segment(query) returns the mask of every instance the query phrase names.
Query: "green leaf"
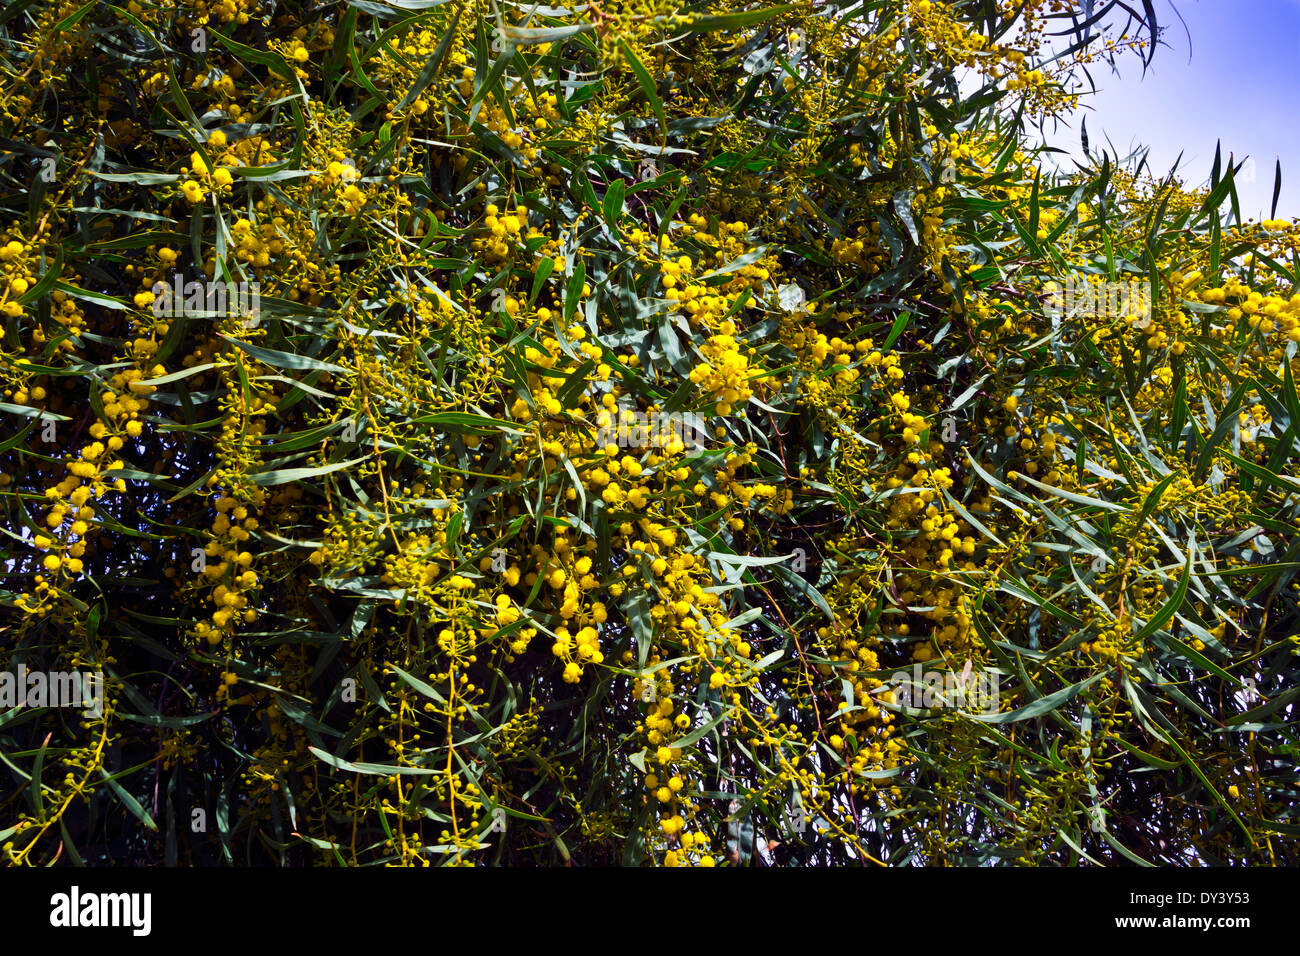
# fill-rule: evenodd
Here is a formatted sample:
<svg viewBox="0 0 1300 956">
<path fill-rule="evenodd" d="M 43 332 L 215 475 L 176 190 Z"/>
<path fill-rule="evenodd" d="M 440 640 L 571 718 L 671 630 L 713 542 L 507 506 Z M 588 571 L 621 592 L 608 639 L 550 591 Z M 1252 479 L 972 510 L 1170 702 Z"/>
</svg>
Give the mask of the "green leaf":
<svg viewBox="0 0 1300 956">
<path fill-rule="evenodd" d="M 66 30 L 77 24 L 87 13 L 97 5 L 98 0 L 91 0 L 71 14 L 55 23 L 52 28 L 52 32 L 61 32 Z"/>
<path fill-rule="evenodd" d="M 308 369 L 334 373 L 347 373 L 348 370 L 336 365 L 323 362 L 308 356 L 274 350 L 254 345 L 222 334 L 221 338 L 265 364 L 281 369 Z"/>
<path fill-rule="evenodd" d="M 778 15 L 798 8 L 798 4 L 788 4 L 773 7 L 715 15 L 696 15 L 684 26 L 691 32 L 731 32 L 755 25 Z"/>
<path fill-rule="evenodd" d="M 1188 589 L 1191 573 L 1192 561 L 1195 548 L 1194 536 L 1189 543 L 1188 557 L 1183 572 L 1172 596 L 1160 609 L 1135 635 L 1135 640 L 1141 641 L 1157 631 L 1170 621 L 1182 605 Z"/>
<path fill-rule="evenodd" d="M 665 746 L 672 748 L 679 748 L 685 750 L 697 742 L 724 720 L 728 712 L 724 711 L 680 739 L 666 743 Z"/>
<path fill-rule="evenodd" d="M 367 775 L 412 775 L 421 776 L 436 775 L 444 772 L 436 768 L 423 768 L 363 762 L 354 763 L 335 756 L 315 746 L 309 746 L 309 751 L 323 762 L 332 767 L 350 772 Z M 382 813 L 379 818 L 384 819 Z"/>
<path fill-rule="evenodd" d="M 661 142 L 665 142 L 669 124 L 662 100 L 659 95 L 656 82 L 637 55 L 624 40 L 619 40 L 618 47 L 625 61 L 630 67 L 660 124 L 661 130 Z"/>
<path fill-rule="evenodd" d="M 1006 713 L 990 714 L 973 713 L 963 715 L 983 723 L 998 724 L 1019 722 L 1050 713 L 1088 687 L 1106 677 L 1106 673 L 1101 673 L 1042 697 L 1021 708 Z"/>
<path fill-rule="evenodd" d="M 103 767 L 99 767 L 99 773 L 109 787 L 127 809 L 149 829 L 156 832 L 158 828 L 156 823 L 134 796 L 124 789 L 114 776 L 110 775 Z"/>
<path fill-rule="evenodd" d="M 43 787 L 41 781 L 41 773 L 44 759 L 52 733 L 47 733 L 38 750 L 34 760 L 29 786 L 30 797 L 36 819 L 43 820 L 44 814 Z"/>
<path fill-rule="evenodd" d="M 422 69 L 415 82 L 394 108 L 394 112 L 400 112 L 412 104 L 440 71 L 452 43 L 457 35 L 457 25 L 464 8 L 459 6 L 439 42 Z"/>
<path fill-rule="evenodd" d="M 621 180 L 614 180 L 606 191 L 602 207 L 603 217 L 612 230 L 617 230 L 619 219 L 622 213 L 626 188 L 626 184 Z"/>
<path fill-rule="evenodd" d="M 512 422 L 476 414 L 460 412 L 440 412 L 411 419 L 416 423 L 446 426 L 450 429 L 458 432 L 482 435 L 490 434 L 496 431 L 504 431 L 517 434 L 526 434 L 525 430 Z"/>
<path fill-rule="evenodd" d="M 253 473 L 248 476 L 248 480 L 254 484 L 261 486 L 278 485 L 314 477 L 345 469 L 364 462 L 366 458 L 359 458 L 317 467 L 282 469 Z"/>
</svg>

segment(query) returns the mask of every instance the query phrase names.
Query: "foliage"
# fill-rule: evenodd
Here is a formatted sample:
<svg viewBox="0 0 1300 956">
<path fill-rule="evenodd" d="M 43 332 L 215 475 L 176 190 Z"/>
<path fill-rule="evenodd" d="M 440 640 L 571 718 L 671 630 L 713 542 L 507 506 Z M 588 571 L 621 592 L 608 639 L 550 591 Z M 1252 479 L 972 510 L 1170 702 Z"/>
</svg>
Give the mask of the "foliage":
<svg viewBox="0 0 1300 956">
<path fill-rule="evenodd" d="M 1295 703 L 1300 435 L 1296 225 L 1241 220 L 1230 163 L 1216 162 L 1209 188 L 1149 174 L 1142 160 L 1085 151 L 1068 173 L 1041 157 L 1025 129 L 1074 106 L 1089 63 L 1150 61 L 1159 28 L 1153 6 L 1046 0 L 821 0 L 760 8 L 737 1 L 606 0 L 574 8 L 436 0 L 130 0 L 126 4 L 16 1 L 0 12 L 0 507 L 0 649 L 9 669 L 103 671 L 104 712 L 29 706 L 0 712 L 0 840 L 9 863 L 330 864 L 1297 864 Z M 998 689 L 992 707 L 948 706 L 898 678 L 923 670 Z M 256 283 L 250 309 L 189 299 L 187 282 Z M 1150 305 L 1104 292 L 1150 283 Z"/>
</svg>

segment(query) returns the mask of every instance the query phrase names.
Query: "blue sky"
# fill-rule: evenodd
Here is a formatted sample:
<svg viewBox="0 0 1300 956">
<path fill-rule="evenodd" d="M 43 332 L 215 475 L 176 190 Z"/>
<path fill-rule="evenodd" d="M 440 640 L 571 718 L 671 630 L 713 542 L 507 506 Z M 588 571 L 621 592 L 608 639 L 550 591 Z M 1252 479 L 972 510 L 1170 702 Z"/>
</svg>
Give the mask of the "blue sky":
<svg viewBox="0 0 1300 956">
<path fill-rule="evenodd" d="M 1272 196 L 1276 160 L 1282 160 L 1283 183 L 1278 206 L 1279 218 L 1300 216 L 1300 0 L 1155 0 L 1157 17 L 1166 30 L 1146 77 L 1135 54 L 1118 58 L 1118 76 L 1103 62 L 1089 67 L 1098 92 L 1081 98 L 1081 110 L 1057 129 L 1045 128 L 1046 142 L 1081 157 L 1078 116 L 1086 116 L 1090 144 L 1095 152 L 1109 138 L 1122 156 L 1138 145 L 1150 146 L 1150 165 L 1157 174 L 1166 174 L 1182 151 L 1180 170 L 1187 185 L 1196 186 L 1208 180 L 1217 139 L 1221 140 L 1225 164 L 1229 152 L 1254 158 L 1253 183 L 1249 165 L 1238 177 L 1242 217 L 1267 218 Z"/>
</svg>

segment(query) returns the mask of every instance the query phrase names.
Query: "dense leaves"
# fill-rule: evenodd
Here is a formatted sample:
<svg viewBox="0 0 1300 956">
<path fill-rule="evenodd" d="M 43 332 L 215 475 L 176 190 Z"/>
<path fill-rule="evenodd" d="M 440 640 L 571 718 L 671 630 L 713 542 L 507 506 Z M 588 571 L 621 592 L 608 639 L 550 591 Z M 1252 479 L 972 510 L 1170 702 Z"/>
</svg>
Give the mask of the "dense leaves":
<svg viewBox="0 0 1300 956">
<path fill-rule="evenodd" d="M 1296 225 L 1241 221 L 1230 163 L 1216 162 L 1207 186 L 1151 176 L 1144 163 L 1083 148 L 1072 171 L 1039 158 L 1026 128 L 1074 107 L 1096 58 L 1142 70 L 1160 33 L 1152 4 L 901 0 L 754 5 L 617 0 L 571 8 L 440 0 L 131 0 L 127 4 L 19 2 L 0 12 L 0 653 L 9 671 L 104 673 L 103 707 L 0 708 L 0 839 L 8 862 L 219 864 L 1295 864 L 1300 418 Z"/>
</svg>

